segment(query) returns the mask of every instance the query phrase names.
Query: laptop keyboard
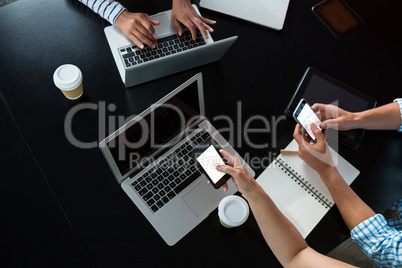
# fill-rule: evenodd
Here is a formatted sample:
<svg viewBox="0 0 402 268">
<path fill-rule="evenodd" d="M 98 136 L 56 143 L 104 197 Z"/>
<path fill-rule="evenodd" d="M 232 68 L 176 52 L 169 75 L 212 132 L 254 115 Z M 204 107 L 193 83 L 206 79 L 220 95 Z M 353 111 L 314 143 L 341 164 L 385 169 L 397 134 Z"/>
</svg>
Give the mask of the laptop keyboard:
<svg viewBox="0 0 402 268">
<path fill-rule="evenodd" d="M 183 32 L 181 37 L 176 34 L 159 39 L 157 39 L 158 43 L 156 48 L 152 49 L 151 47 L 146 46 L 145 48 L 141 49 L 134 45 L 119 48 L 119 52 L 121 56 L 124 63 L 126 69 L 137 65 L 143 63 L 156 59 L 161 58 L 204 45 L 207 44 L 206 43 L 200 31 L 197 29 L 197 36 L 196 41 L 192 40 L 191 32 L 187 30 Z"/>
<path fill-rule="evenodd" d="M 200 176 L 201 172 L 192 158 L 191 153 L 195 147 L 206 139 L 210 137 L 209 133 L 204 130 L 195 135 L 188 141 L 184 143 L 171 154 L 157 164 L 132 183 L 132 187 L 145 202 L 151 210 L 155 213 Z"/>
</svg>

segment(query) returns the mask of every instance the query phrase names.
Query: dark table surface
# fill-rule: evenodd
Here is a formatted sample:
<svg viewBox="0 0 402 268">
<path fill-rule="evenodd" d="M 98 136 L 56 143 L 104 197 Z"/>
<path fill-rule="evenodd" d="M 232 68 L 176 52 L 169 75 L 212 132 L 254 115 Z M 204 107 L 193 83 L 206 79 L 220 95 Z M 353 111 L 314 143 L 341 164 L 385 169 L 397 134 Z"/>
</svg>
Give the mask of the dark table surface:
<svg viewBox="0 0 402 268">
<path fill-rule="evenodd" d="M 218 21 L 212 37 L 217 40 L 237 34 L 240 38 L 220 61 L 126 89 L 121 81 L 103 31 L 108 23 L 77 1 L 59 0 L 20 0 L 0 9 L 0 87 L 2 95 L 1 117 L 1 183 L 0 194 L 1 210 L 0 231 L 2 235 L 0 266 L 5 267 L 42 266 L 86 267 L 90 266 L 109 267 L 145 266 L 158 267 L 163 265 L 186 266 L 243 266 L 250 263 L 281 267 L 264 241 L 252 215 L 243 226 L 231 230 L 221 227 L 216 213 L 212 213 L 208 218 L 173 247 L 168 247 L 118 185 L 97 146 L 85 149 L 77 147 L 70 143 L 65 133 L 65 119 L 71 109 L 93 104 L 95 109 L 83 109 L 74 115 L 71 126 L 75 139 L 87 143 L 97 143 L 120 125 L 131 115 L 135 115 L 198 72 L 203 72 L 207 116 L 218 129 L 228 129 L 228 123 L 216 116 L 225 115 L 241 126 L 252 116 L 261 115 L 273 124 L 278 121 L 277 128 L 269 133 L 254 134 L 249 137 L 253 143 L 270 143 L 266 148 L 256 149 L 245 140 L 241 131 L 229 132 L 222 131 L 242 156 L 271 159 L 291 141 L 295 122 L 290 119 L 282 120 L 281 116 L 306 68 L 311 66 L 361 91 L 377 100 L 379 105 L 385 104 L 400 96 L 402 81 L 401 29 L 402 19 L 400 12 L 402 4 L 399 0 L 383 1 L 346 1 L 366 21 L 363 27 L 342 39 L 335 38 L 311 11 L 311 7 L 320 1 L 291 1 L 283 30 L 278 32 L 201 9 L 205 16 Z M 367 131 L 357 153 L 340 145 L 340 154 L 362 172 L 351 186 L 363 200 L 377 212 L 381 212 L 402 196 L 402 139 L 396 131 Z M 336 207 L 333 207 L 307 238 L 308 245 L 325 254 L 350 235 Z M 76 64 L 84 75 L 84 96 L 76 101 L 68 101 L 53 84 L 53 72 L 59 66 L 67 63 Z M 153 14 L 170 8 L 170 1 L 121 1 L 130 9 Z M 113 111 L 107 109 L 111 103 L 117 108 Z M 257 176 L 264 170 L 256 167 Z M 262 127 L 257 121 L 253 127 Z"/>
</svg>

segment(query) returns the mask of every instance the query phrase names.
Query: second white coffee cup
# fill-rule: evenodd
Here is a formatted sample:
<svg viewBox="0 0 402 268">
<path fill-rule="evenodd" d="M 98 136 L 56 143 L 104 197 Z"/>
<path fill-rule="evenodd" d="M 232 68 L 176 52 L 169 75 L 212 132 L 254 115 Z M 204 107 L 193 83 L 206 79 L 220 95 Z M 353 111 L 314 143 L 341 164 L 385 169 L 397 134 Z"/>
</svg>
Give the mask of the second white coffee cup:
<svg viewBox="0 0 402 268">
<path fill-rule="evenodd" d="M 237 227 L 243 224 L 247 219 L 249 215 L 249 207 L 247 202 L 242 198 L 238 196 L 232 195 L 233 196 L 228 196 L 222 199 L 218 207 L 218 214 L 221 224 L 226 227 L 229 228 Z"/>
</svg>

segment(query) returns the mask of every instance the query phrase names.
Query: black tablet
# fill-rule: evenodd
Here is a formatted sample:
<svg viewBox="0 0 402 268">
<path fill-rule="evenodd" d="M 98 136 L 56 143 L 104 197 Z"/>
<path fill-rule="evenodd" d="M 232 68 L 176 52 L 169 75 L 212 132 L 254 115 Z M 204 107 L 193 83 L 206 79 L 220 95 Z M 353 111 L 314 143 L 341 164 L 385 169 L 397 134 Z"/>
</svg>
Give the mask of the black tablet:
<svg viewBox="0 0 402 268">
<path fill-rule="evenodd" d="M 300 82 L 294 95 L 286 108 L 285 112 L 288 116 L 292 117 L 294 109 L 302 98 L 306 99 L 312 106 L 315 103 L 333 104 L 347 111 L 354 112 L 362 111 L 376 107 L 376 101 L 370 97 L 344 84 L 329 76 L 322 73 L 315 69 L 310 67 L 305 72 Z M 328 135 L 333 136 L 335 134 L 339 137 L 339 141 L 355 150 L 357 150 L 361 142 L 364 133 L 364 129 L 356 129 L 358 130 L 342 131 L 336 132 L 333 130 L 328 131 Z"/>
<path fill-rule="evenodd" d="M 312 10 L 317 16 L 332 33 L 337 37 L 343 37 L 357 29 L 361 27 L 364 23 L 362 19 L 353 10 L 347 3 L 342 0 L 324 0 L 318 4 L 313 7 Z"/>
</svg>

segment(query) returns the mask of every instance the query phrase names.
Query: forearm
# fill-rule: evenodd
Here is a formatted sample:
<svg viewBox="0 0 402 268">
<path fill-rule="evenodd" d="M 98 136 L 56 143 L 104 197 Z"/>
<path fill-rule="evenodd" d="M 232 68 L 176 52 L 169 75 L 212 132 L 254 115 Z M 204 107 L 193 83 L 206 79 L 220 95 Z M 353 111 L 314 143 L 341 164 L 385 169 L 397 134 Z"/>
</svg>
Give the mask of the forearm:
<svg viewBox="0 0 402 268">
<path fill-rule="evenodd" d="M 191 4 L 191 0 L 172 0 L 172 6 L 175 2 L 176 4 L 181 3 L 186 3 L 186 2 L 190 4 Z"/>
<path fill-rule="evenodd" d="M 111 0 L 78 0 L 82 3 L 87 6 L 102 17 L 103 18 L 108 21 L 112 24 L 115 25 L 115 21 L 116 19 L 125 9 L 119 2 Z"/>
<path fill-rule="evenodd" d="M 295 256 L 304 249 L 308 248 L 307 244 L 301 235 L 291 222 L 283 215 L 263 189 L 258 188 L 250 194 L 246 195 L 246 197 L 250 205 L 252 211 L 265 240 L 275 255 L 283 266 L 287 267 Z"/>
<path fill-rule="evenodd" d="M 394 103 L 387 104 L 377 108 L 368 110 L 362 112 L 354 113 L 355 128 L 367 129 L 371 129 L 373 130 L 377 129 L 390 130 L 396 130 L 400 128 L 401 122 L 401 111 L 398 102 L 392 102 Z"/>
<path fill-rule="evenodd" d="M 323 181 L 326 185 L 332 196 L 349 230 L 351 230 L 359 224 L 365 220 L 375 215 L 374 211 L 366 204 L 362 201 L 358 195 L 354 192 L 344 180 L 336 169 L 337 168 L 333 167 L 324 174 L 320 174 Z"/>
<path fill-rule="evenodd" d="M 217 170 L 231 175 L 236 186 L 239 191 L 244 194 L 248 201 L 252 211 L 265 240 L 277 258 L 284 267 L 307 267 L 311 268 L 332 267 L 351 267 L 350 265 L 338 261 L 325 256 L 315 251 L 309 247 L 302 236 L 296 228 L 282 213 L 277 207 L 268 195 L 244 167 L 238 158 L 223 150 L 219 152 L 224 156 L 228 163 L 228 165 L 217 166 Z"/>
</svg>

